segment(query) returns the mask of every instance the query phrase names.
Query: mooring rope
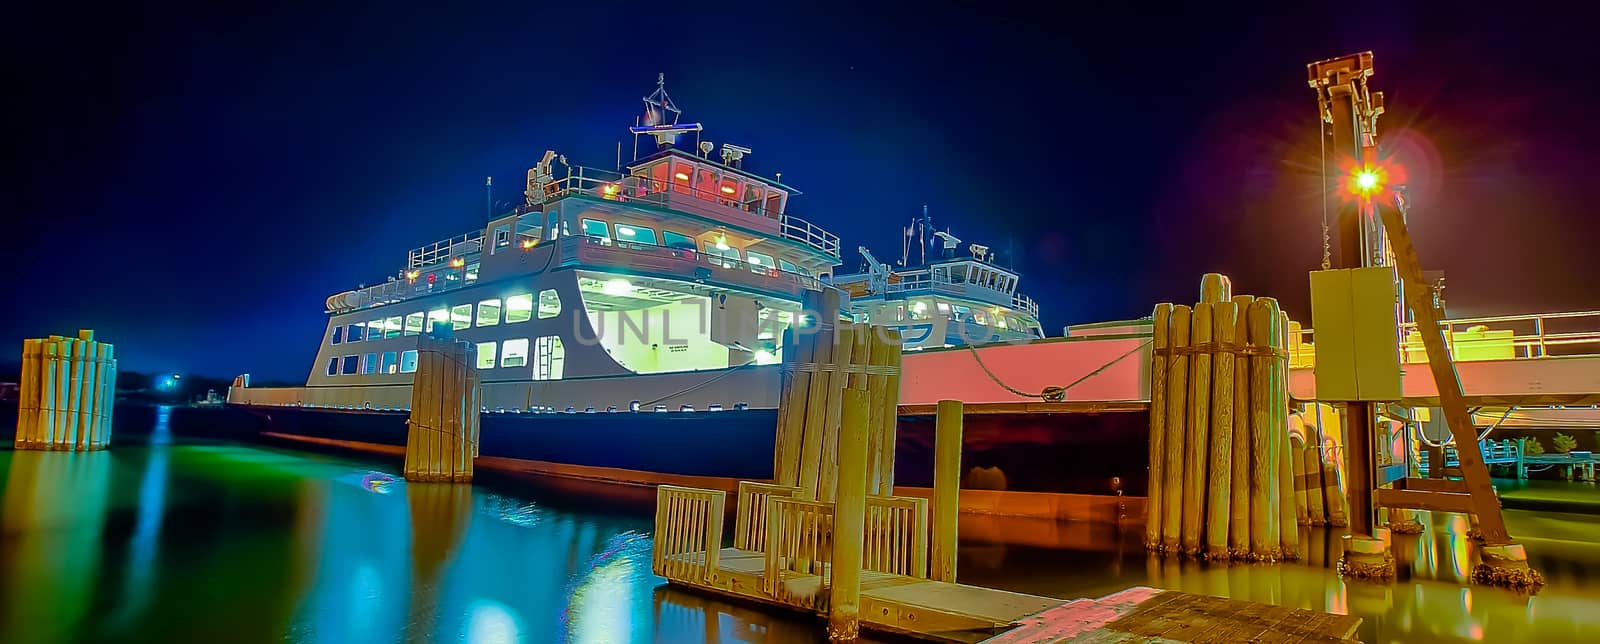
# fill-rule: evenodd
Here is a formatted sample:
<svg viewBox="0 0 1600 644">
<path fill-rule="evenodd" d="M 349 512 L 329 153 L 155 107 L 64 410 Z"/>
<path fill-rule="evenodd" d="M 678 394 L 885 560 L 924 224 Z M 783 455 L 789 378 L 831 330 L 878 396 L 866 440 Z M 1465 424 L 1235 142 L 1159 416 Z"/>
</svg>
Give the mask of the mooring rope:
<svg viewBox="0 0 1600 644">
<path fill-rule="evenodd" d="M 1049 402 L 1065 402 L 1066 391 L 1095 376 L 1151 344 L 1153 340 L 1146 340 L 1123 354 L 1070 383 L 1064 386 L 1047 386 L 1040 393 L 1036 394 L 1017 389 L 1001 380 L 984 362 L 974 346 L 970 344 L 964 345 L 980 367 L 994 383 L 1011 393 L 1022 397 L 1040 399 Z"/>
</svg>

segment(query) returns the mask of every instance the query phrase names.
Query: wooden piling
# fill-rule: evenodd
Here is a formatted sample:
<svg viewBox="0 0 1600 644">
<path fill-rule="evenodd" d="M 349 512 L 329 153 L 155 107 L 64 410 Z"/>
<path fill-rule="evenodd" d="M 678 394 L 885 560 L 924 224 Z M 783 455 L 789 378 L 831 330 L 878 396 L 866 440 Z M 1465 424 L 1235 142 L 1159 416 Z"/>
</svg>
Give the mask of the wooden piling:
<svg viewBox="0 0 1600 644">
<path fill-rule="evenodd" d="M 818 371 L 812 375 L 804 412 L 804 425 L 802 434 L 797 484 L 800 489 L 798 498 L 809 500 L 818 500 L 818 487 L 824 436 L 826 432 L 827 404 L 830 397 L 830 390 L 836 381 L 829 370 L 834 368 L 833 356 L 836 346 L 837 318 L 823 319 L 819 313 L 816 331 L 812 334 L 813 356 L 811 363 Z"/>
<path fill-rule="evenodd" d="M 933 505 L 930 580 L 956 583 L 957 545 L 957 520 L 959 512 L 959 495 L 960 461 L 963 439 L 964 403 L 954 400 L 939 400 L 936 407 L 936 414 Z"/>
<path fill-rule="evenodd" d="M 1293 481 L 1293 494 L 1296 506 L 1295 516 L 1298 525 L 1310 525 L 1310 508 L 1308 500 L 1310 495 L 1309 479 L 1305 461 L 1307 429 L 1300 414 L 1290 414 L 1288 427 L 1289 437 L 1289 457 Z"/>
<path fill-rule="evenodd" d="M 807 403 L 814 372 L 803 367 L 814 364 L 816 340 L 816 333 L 800 333 L 798 329 L 791 328 L 785 331 L 785 349 L 783 369 L 783 388 L 781 393 L 778 424 L 778 434 L 775 440 L 774 478 L 776 483 L 787 486 L 797 486 L 800 464 L 800 456 L 805 428 Z"/>
<path fill-rule="evenodd" d="M 1188 405 L 1188 383 L 1189 361 L 1187 353 L 1190 341 L 1192 310 L 1188 305 L 1174 305 L 1170 318 L 1168 342 L 1172 352 L 1167 374 L 1168 383 L 1166 407 L 1167 415 L 1165 423 L 1162 520 L 1161 531 L 1163 550 L 1171 551 L 1179 549 L 1184 497 L 1182 489 L 1184 479 L 1185 439 Z"/>
<path fill-rule="evenodd" d="M 1253 558 L 1265 561 L 1276 561 L 1283 556 L 1281 540 L 1281 490 L 1278 480 L 1280 447 L 1276 435 L 1285 430 L 1275 424 L 1276 415 L 1273 408 L 1277 398 L 1272 390 L 1276 383 L 1276 357 L 1272 352 L 1280 336 L 1277 304 L 1273 298 L 1258 298 L 1251 306 L 1249 314 L 1251 385 L 1251 519 L 1250 547 Z"/>
<path fill-rule="evenodd" d="M 418 335 L 418 366 L 413 382 L 412 410 L 409 417 L 404 472 L 407 481 L 471 481 L 480 411 L 480 384 L 475 371 L 475 347 L 470 343 L 457 341 L 447 335 L 440 337 L 430 334 Z"/>
<path fill-rule="evenodd" d="M 1283 559 L 1299 558 L 1299 532 L 1297 519 L 1301 512 L 1298 508 L 1294 491 L 1294 479 L 1288 431 L 1289 398 L 1287 393 L 1289 333 L 1289 316 L 1280 309 L 1277 313 L 1279 319 L 1274 354 L 1272 396 L 1271 407 L 1278 465 L 1280 509 L 1279 522 Z"/>
<path fill-rule="evenodd" d="M 1225 275 L 1218 273 L 1207 273 L 1202 276 L 1199 302 L 1213 304 L 1230 301 L 1233 296 L 1231 289 L 1231 280 Z"/>
<path fill-rule="evenodd" d="M 1232 462 L 1231 484 L 1232 488 L 1229 527 L 1229 549 L 1233 559 L 1248 559 L 1250 555 L 1251 515 L 1251 468 L 1252 430 L 1250 357 L 1242 350 L 1250 345 L 1248 330 L 1249 310 L 1254 301 L 1253 295 L 1237 295 L 1232 298 L 1236 310 L 1234 341 L 1240 349 L 1235 361 L 1234 370 L 1233 444 L 1230 457 Z"/>
<path fill-rule="evenodd" d="M 892 497 L 894 485 L 894 460 L 898 413 L 899 360 L 902 353 L 902 340 L 899 332 L 882 326 L 873 326 L 869 333 L 869 364 L 881 370 L 868 377 L 869 402 L 871 409 L 868 443 L 868 494 Z"/>
<path fill-rule="evenodd" d="M 842 393 L 841 425 L 839 430 L 837 483 L 833 522 L 833 547 L 828 622 L 828 632 L 831 641 L 853 641 L 859 637 L 859 617 L 867 487 L 867 444 L 872 412 L 866 377 L 851 381 Z M 866 364 L 868 360 L 858 355 L 857 363 Z M 868 328 L 862 327 L 860 335 L 869 336 Z"/>
<path fill-rule="evenodd" d="M 1212 360 L 1212 380 L 1208 493 L 1206 529 L 1206 559 L 1225 559 L 1229 557 L 1229 530 L 1232 518 L 1233 494 L 1232 470 L 1234 441 L 1235 362 L 1237 347 L 1235 332 L 1237 321 L 1237 305 L 1231 301 L 1221 301 L 1212 305 L 1213 335 L 1216 351 Z M 1245 498 L 1238 501 L 1248 503 Z"/>
<path fill-rule="evenodd" d="M 865 362 L 856 356 L 857 336 L 866 334 L 865 326 L 851 323 L 840 323 L 835 337 L 834 354 L 829 362 L 836 370 L 829 374 L 830 381 L 821 453 L 819 458 L 818 499 L 831 503 L 836 499 L 838 468 L 838 450 L 839 431 L 842 415 L 844 390 L 859 378 L 864 381 L 864 374 L 849 373 L 845 370 L 856 366 L 854 362 Z"/>
<path fill-rule="evenodd" d="M 1183 511 L 1181 519 L 1180 540 L 1183 553 L 1193 556 L 1201 554 L 1208 483 L 1210 402 L 1212 366 L 1213 303 L 1202 301 L 1194 306 L 1191 321 L 1191 369 L 1185 444 Z"/>
<path fill-rule="evenodd" d="M 1145 544 L 1147 549 L 1159 549 L 1162 545 L 1161 533 L 1164 497 L 1165 446 L 1166 404 L 1168 384 L 1168 366 L 1170 361 L 1169 326 L 1173 306 L 1167 302 L 1155 305 L 1152 317 L 1152 359 L 1150 389 L 1151 404 L 1149 414 L 1149 475 L 1148 479 L 1145 530 Z"/>
<path fill-rule="evenodd" d="M 23 361 L 18 392 L 18 406 L 14 448 L 19 449 L 56 450 L 92 450 L 104 448 L 110 441 L 110 414 L 115 398 L 115 364 L 111 344 L 95 341 L 93 330 L 83 329 L 76 339 L 55 335 L 44 338 L 24 339 Z"/>
</svg>

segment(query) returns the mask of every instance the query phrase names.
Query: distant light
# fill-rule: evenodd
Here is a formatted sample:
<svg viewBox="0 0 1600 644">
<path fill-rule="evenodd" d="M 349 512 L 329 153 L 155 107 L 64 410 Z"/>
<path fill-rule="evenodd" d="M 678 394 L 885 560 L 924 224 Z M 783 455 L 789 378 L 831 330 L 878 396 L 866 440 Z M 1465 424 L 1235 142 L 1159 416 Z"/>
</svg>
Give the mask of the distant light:
<svg viewBox="0 0 1600 644">
<path fill-rule="evenodd" d="M 687 173 L 679 172 L 674 174 L 675 178 L 681 181 L 687 181 L 691 178 Z"/>
<path fill-rule="evenodd" d="M 633 285 L 627 279 L 619 278 L 614 278 L 604 282 L 602 286 L 602 292 L 608 295 L 621 296 L 630 294 L 633 290 Z"/>
<path fill-rule="evenodd" d="M 719 236 L 714 246 L 719 250 L 723 250 L 725 251 L 731 249 L 727 242 L 725 234 Z"/>
<path fill-rule="evenodd" d="M 721 191 L 726 194 L 734 194 L 736 190 L 732 187 L 726 185 L 721 187 Z"/>
</svg>

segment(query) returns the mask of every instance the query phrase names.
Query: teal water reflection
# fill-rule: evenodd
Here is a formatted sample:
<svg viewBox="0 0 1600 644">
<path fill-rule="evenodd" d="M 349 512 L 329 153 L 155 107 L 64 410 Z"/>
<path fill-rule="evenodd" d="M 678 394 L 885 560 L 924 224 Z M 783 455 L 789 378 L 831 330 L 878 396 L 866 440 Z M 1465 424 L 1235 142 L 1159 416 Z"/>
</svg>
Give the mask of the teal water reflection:
<svg viewBox="0 0 1600 644">
<path fill-rule="evenodd" d="M 342 458 L 253 447 L 180 443 L 117 447 L 114 451 L 81 454 L 0 451 L 0 480 L 5 483 L 0 518 L 0 642 L 137 641 L 252 642 L 548 642 L 705 641 L 804 641 L 821 633 L 815 622 L 761 613 L 665 588 L 650 570 L 649 522 L 642 517 L 566 511 L 474 486 L 407 483 L 384 467 Z"/>
</svg>

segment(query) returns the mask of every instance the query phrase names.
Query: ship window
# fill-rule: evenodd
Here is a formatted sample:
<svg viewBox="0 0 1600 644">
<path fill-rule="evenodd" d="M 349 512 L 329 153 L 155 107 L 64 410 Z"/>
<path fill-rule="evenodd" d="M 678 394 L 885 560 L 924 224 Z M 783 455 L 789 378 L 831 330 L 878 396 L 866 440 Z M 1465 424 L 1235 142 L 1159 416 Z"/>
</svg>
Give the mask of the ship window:
<svg viewBox="0 0 1600 644">
<path fill-rule="evenodd" d="M 348 325 L 346 333 L 346 342 L 360 342 L 363 338 L 364 324 L 356 324 Z"/>
<path fill-rule="evenodd" d="M 342 325 L 334 328 L 331 337 L 331 344 L 340 344 L 343 340 L 344 327 Z"/>
<path fill-rule="evenodd" d="M 402 336 L 402 318 L 398 316 L 386 318 L 384 325 L 385 329 L 384 334 L 384 338 L 392 338 Z"/>
<path fill-rule="evenodd" d="M 371 374 L 376 373 L 378 365 L 378 355 L 375 353 L 369 353 L 363 355 L 361 370 L 362 374 Z"/>
<path fill-rule="evenodd" d="M 368 329 L 366 333 L 366 338 L 369 342 L 384 339 L 384 323 L 382 319 L 371 321 L 367 323 Z"/>
<path fill-rule="evenodd" d="M 950 311 L 950 305 L 944 302 L 937 302 L 936 307 L 939 313 L 944 314 L 948 314 Z"/>
<path fill-rule="evenodd" d="M 470 328 L 472 326 L 473 312 L 473 305 L 469 303 L 455 306 L 451 310 L 451 320 L 453 329 L 458 330 Z"/>
<path fill-rule="evenodd" d="M 502 367 L 521 367 L 526 366 L 529 340 L 525 338 L 505 340 L 500 365 Z"/>
<path fill-rule="evenodd" d="M 398 372 L 397 353 L 392 351 L 382 353 L 382 360 L 380 369 L 380 373 L 387 374 L 394 374 Z"/>
<path fill-rule="evenodd" d="M 704 252 L 710 256 L 724 258 L 719 262 L 713 262 L 714 265 L 720 264 L 723 268 L 734 268 L 739 262 L 741 257 L 738 249 L 731 247 L 725 250 L 717 248 L 715 244 L 707 241 L 704 245 Z"/>
<path fill-rule="evenodd" d="M 931 318 L 927 300 L 914 300 L 909 307 L 910 316 L 912 320 L 923 320 Z"/>
<path fill-rule="evenodd" d="M 972 310 L 972 317 L 974 322 L 980 325 L 988 325 L 986 313 L 981 310 Z"/>
<path fill-rule="evenodd" d="M 619 223 L 614 225 L 618 241 L 657 246 L 656 232 L 650 228 Z"/>
<path fill-rule="evenodd" d="M 746 254 L 751 272 L 764 273 L 772 269 L 777 265 L 771 256 L 753 251 L 746 252 Z"/>
<path fill-rule="evenodd" d="M 428 313 L 428 322 L 426 329 L 430 332 L 434 330 L 436 326 L 441 326 L 448 325 L 450 321 L 450 315 L 448 309 L 440 309 L 433 310 Z"/>
<path fill-rule="evenodd" d="M 423 326 L 424 312 L 415 312 L 405 316 L 404 331 L 404 335 L 416 335 L 422 332 Z"/>
<path fill-rule="evenodd" d="M 465 273 L 465 282 L 469 284 L 473 283 L 478 279 L 479 267 L 479 263 L 473 263 L 466 266 Z"/>
<path fill-rule="evenodd" d="M 662 230 L 662 238 L 665 246 L 676 249 L 694 250 L 696 246 L 695 241 L 689 236 L 677 232 L 666 230 Z"/>
<path fill-rule="evenodd" d="M 544 319 L 553 318 L 560 314 L 561 310 L 561 302 L 558 293 L 553 289 L 545 289 L 540 291 L 539 296 L 539 300 L 538 319 Z"/>
<path fill-rule="evenodd" d="M 807 274 L 796 265 L 784 259 L 778 259 L 778 265 L 781 270 L 788 272 L 800 274 Z"/>
<path fill-rule="evenodd" d="M 340 373 L 344 375 L 353 375 L 357 373 L 360 359 L 358 355 L 349 355 L 341 357 L 341 366 Z"/>
<path fill-rule="evenodd" d="M 482 300 L 478 304 L 478 310 L 476 320 L 476 326 L 481 327 L 493 326 L 499 324 L 500 320 L 500 315 L 501 303 L 499 299 Z"/>
<path fill-rule="evenodd" d="M 528 294 L 512 295 L 506 299 L 506 311 L 505 315 L 507 324 L 525 322 L 532 317 L 532 296 Z"/>
<path fill-rule="evenodd" d="M 497 342 L 483 342 L 476 345 L 477 351 L 476 367 L 481 370 L 494 368 L 495 364 Z"/>
<path fill-rule="evenodd" d="M 339 357 L 331 357 L 328 362 L 326 370 L 326 376 L 333 376 L 338 375 L 339 369 Z"/>
<path fill-rule="evenodd" d="M 510 233 L 511 229 L 510 224 L 504 224 L 494 228 L 494 245 L 496 249 L 510 245 Z"/>
<path fill-rule="evenodd" d="M 536 380 L 558 380 L 563 377 L 564 367 L 564 344 L 559 336 L 543 336 L 536 339 L 535 371 L 532 377 Z"/>
<path fill-rule="evenodd" d="M 401 373 L 411 373 L 417 370 L 418 350 L 408 350 L 401 353 L 400 370 Z"/>
<path fill-rule="evenodd" d="M 599 238 L 608 242 L 610 239 L 609 230 L 605 221 L 585 218 L 581 220 L 583 233 L 587 236 Z"/>
</svg>

